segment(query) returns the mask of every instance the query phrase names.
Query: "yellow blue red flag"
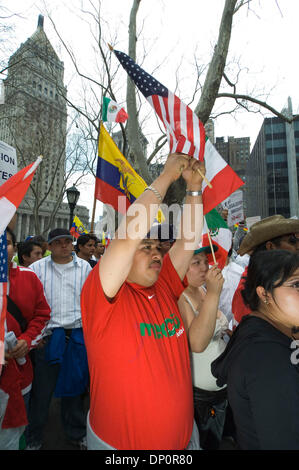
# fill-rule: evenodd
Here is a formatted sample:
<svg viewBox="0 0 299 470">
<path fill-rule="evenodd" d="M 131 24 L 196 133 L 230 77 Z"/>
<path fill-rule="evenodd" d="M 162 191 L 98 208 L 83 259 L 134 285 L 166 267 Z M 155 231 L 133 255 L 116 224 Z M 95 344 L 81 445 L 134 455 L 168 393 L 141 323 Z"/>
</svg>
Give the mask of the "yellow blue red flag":
<svg viewBox="0 0 299 470">
<path fill-rule="evenodd" d="M 80 219 L 76 216 L 75 215 L 73 222 L 70 232 L 76 239 L 80 237 L 79 236 L 83 234 L 87 234 L 88 232 L 85 228 L 83 224 Z"/>
<path fill-rule="evenodd" d="M 96 178 L 95 197 L 103 203 L 111 205 L 118 212 L 125 213 L 131 204 L 143 193 L 147 186 L 146 182 L 140 177 L 122 154 L 102 123 L 100 133 L 98 151 L 98 162 Z M 160 222 L 164 221 L 165 219 L 161 211 L 159 211 L 158 220 Z M 126 204 L 119 204 L 119 196 L 125 196 L 124 200 Z"/>
</svg>

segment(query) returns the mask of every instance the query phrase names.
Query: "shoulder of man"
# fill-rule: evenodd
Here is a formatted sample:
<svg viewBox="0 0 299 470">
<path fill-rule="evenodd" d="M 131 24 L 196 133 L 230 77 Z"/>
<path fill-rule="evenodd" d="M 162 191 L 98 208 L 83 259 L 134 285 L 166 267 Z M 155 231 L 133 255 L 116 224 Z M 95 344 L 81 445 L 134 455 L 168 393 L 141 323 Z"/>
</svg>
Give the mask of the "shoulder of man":
<svg viewBox="0 0 299 470">
<path fill-rule="evenodd" d="M 41 259 L 36 261 L 29 266 L 28 268 L 34 272 L 35 273 L 37 273 L 37 269 L 38 271 L 45 263 L 49 263 L 51 261 L 51 257 L 49 255 L 48 257 L 42 258 Z"/>
<path fill-rule="evenodd" d="M 92 269 L 89 263 L 85 260 L 79 257 L 74 253 L 73 252 L 73 256 L 75 263 L 76 264 L 81 267 L 85 267 L 87 270 L 91 270 Z"/>
</svg>

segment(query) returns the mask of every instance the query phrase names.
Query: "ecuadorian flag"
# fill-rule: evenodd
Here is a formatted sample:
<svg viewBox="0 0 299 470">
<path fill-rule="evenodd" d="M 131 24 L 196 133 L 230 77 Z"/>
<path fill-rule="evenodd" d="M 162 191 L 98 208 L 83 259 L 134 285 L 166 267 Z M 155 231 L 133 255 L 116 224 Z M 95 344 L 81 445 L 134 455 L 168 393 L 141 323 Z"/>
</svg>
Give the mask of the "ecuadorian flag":
<svg viewBox="0 0 299 470">
<path fill-rule="evenodd" d="M 122 154 L 113 140 L 103 125 L 101 125 L 98 152 L 98 162 L 96 178 L 95 193 L 95 198 L 101 201 L 102 203 L 111 205 L 115 210 L 124 214 L 132 203 L 142 194 L 147 186 L 146 182 L 140 177 Z M 162 222 L 164 217 L 160 210 L 157 219 Z M 121 204 L 117 203 L 120 196 L 125 196 Z"/>
<path fill-rule="evenodd" d="M 76 216 L 75 215 L 73 222 L 70 232 L 76 239 L 80 237 L 79 236 L 83 234 L 87 234 L 88 232 L 85 228 L 83 224 L 80 219 Z"/>
</svg>

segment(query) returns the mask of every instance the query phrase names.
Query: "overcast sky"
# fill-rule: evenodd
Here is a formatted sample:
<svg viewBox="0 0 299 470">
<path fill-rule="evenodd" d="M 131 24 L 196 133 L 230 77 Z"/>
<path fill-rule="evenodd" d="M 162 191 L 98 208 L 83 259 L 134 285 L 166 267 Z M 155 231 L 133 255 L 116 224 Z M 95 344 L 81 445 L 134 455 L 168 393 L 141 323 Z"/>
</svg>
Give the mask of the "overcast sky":
<svg viewBox="0 0 299 470">
<path fill-rule="evenodd" d="M 228 63 L 232 63 L 238 60 L 242 69 L 238 92 L 245 93 L 254 91 L 256 97 L 263 98 L 265 93 L 269 93 L 268 103 L 279 110 L 285 106 L 288 96 L 292 98 L 294 114 L 299 111 L 299 65 L 297 48 L 298 34 L 299 0 L 251 0 L 251 12 L 245 7 L 235 16 L 229 54 Z M 180 78 L 178 95 L 185 101 L 192 96 L 194 81 L 193 57 L 196 50 L 197 60 L 207 65 L 216 41 L 224 0 L 142 0 L 138 14 L 138 30 L 142 29 L 137 51 L 143 61 L 142 66 L 147 72 L 151 72 L 158 66 L 154 77 L 175 92 L 177 69 Z M 73 49 L 84 71 L 92 70 L 92 55 L 88 24 L 75 15 L 76 7 L 82 4 L 85 11 L 91 9 L 89 0 L 47 0 L 46 4 L 63 38 Z M 10 20 L 15 26 L 14 46 L 17 47 L 34 33 L 36 28 L 38 14 L 43 11 L 43 1 L 17 0 L 0 0 L 0 4 L 21 15 Z M 132 0 L 102 0 L 102 16 L 112 36 L 117 36 L 117 48 L 127 53 L 128 41 L 127 36 L 129 16 Z M 249 137 L 253 145 L 263 121 L 263 115 L 243 112 L 234 117 L 225 115 L 215 120 L 215 136 Z M 65 61 L 65 75 L 70 97 L 74 84 L 74 74 L 66 54 L 51 26 L 49 20 L 45 19 L 45 31 L 61 59 Z M 229 102 L 222 109 L 223 102 L 216 102 L 213 112 L 233 108 L 233 102 Z M 117 98 L 120 102 L 125 99 L 125 90 L 119 90 Z M 120 68 L 121 79 L 125 80 L 125 72 Z M 143 46 L 149 53 L 143 59 Z M 195 107 L 199 99 L 198 95 L 191 107 Z M 91 15 L 80 15 L 87 19 Z M 85 203 L 81 196 L 80 203 Z"/>
</svg>

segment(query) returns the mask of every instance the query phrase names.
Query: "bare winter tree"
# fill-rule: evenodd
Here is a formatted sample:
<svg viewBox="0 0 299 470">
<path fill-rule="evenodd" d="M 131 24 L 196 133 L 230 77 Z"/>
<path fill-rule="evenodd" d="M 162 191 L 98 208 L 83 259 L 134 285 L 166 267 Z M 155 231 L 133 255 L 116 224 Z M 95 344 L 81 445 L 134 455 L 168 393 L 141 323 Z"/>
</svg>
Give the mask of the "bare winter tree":
<svg viewBox="0 0 299 470">
<path fill-rule="evenodd" d="M 223 98 L 231 98 L 236 104 L 235 109 L 241 107 L 251 111 L 250 103 L 267 110 L 287 121 L 291 119 L 280 113 L 265 100 L 238 92 L 237 83 L 230 78 L 227 68 L 227 60 L 231 38 L 233 21 L 241 8 L 247 8 L 249 13 L 255 0 L 226 0 L 224 6 L 220 23 L 217 42 L 215 46 L 208 66 L 197 65 L 197 70 L 206 71 L 203 86 L 199 85 L 199 77 L 197 77 L 192 99 L 196 100 L 200 91 L 200 95 L 194 111 L 204 124 L 212 115 L 213 109 L 217 100 Z M 98 137 L 98 130 L 99 114 L 93 111 L 100 109 L 103 95 L 108 95 L 117 102 L 118 84 L 116 79 L 117 70 L 107 47 L 108 42 L 114 45 L 116 37 L 103 37 L 103 22 L 101 14 L 101 0 L 89 0 L 89 10 L 85 9 L 82 13 L 93 19 L 95 25 L 93 37 L 97 44 L 97 62 L 100 66 L 97 72 L 97 79 L 87 76 L 81 71 L 76 59 L 76 54 L 65 44 L 61 35 L 57 30 L 52 19 L 52 24 L 68 52 L 76 71 L 86 85 L 87 94 L 92 97 L 97 96 L 98 107 L 95 108 L 94 103 L 88 107 L 81 108 L 73 101 L 68 103 L 75 108 L 90 124 L 94 128 L 93 137 L 96 141 Z M 140 118 L 140 103 L 145 102 L 139 96 L 132 81 L 128 78 L 127 85 L 126 101 L 128 113 L 130 117 L 126 126 L 121 125 L 121 130 L 123 137 L 123 153 L 131 162 L 138 173 L 149 183 L 153 178 L 148 165 L 156 161 L 166 143 L 165 133 L 161 128 L 161 135 L 149 155 L 147 155 L 141 139 L 142 125 Z M 131 58 L 136 60 L 136 49 L 139 36 L 137 22 L 138 12 L 142 5 L 142 0 L 132 0 L 132 4 L 129 18 L 128 53 Z M 166 198 L 168 203 L 181 201 L 184 191 L 181 180 L 169 190 Z M 277 1 L 272 1 L 278 6 Z"/>
</svg>

